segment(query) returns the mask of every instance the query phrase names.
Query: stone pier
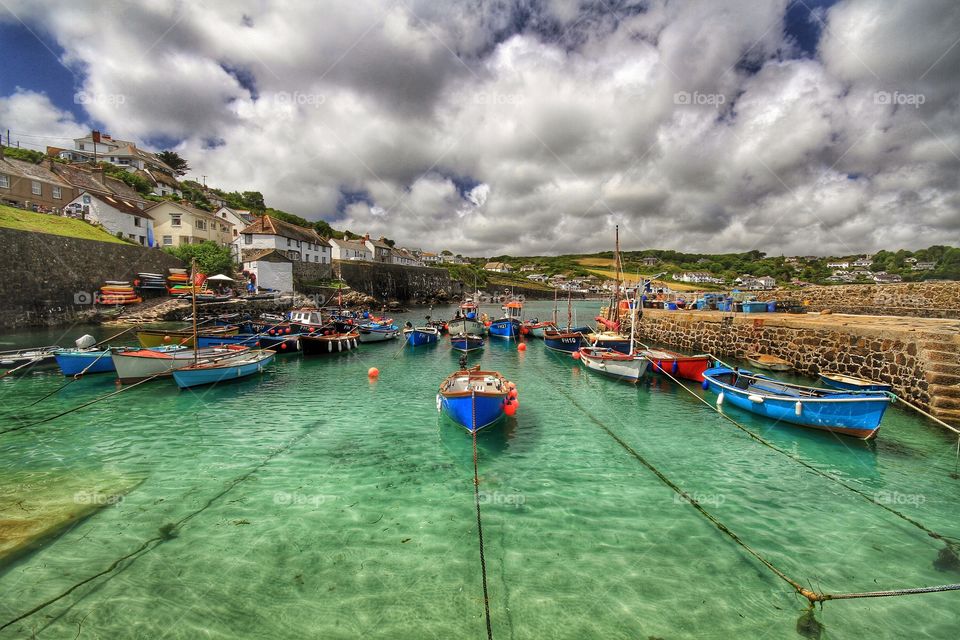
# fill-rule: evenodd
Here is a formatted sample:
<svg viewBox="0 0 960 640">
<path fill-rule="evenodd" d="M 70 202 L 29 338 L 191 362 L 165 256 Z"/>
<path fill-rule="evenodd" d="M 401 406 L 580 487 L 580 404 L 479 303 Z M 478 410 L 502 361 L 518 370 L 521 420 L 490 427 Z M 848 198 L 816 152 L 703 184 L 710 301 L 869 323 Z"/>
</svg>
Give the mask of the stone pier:
<svg viewBox="0 0 960 640">
<path fill-rule="evenodd" d="M 797 372 L 813 376 L 823 372 L 836 372 L 891 383 L 896 394 L 923 408 L 951 425 L 960 426 L 960 320 L 836 314 L 783 314 L 779 313 L 739 314 L 711 311 L 667 311 L 646 309 L 636 331 L 642 341 L 670 345 L 685 351 L 740 358 L 749 350 L 774 355 L 789 361 Z"/>
</svg>

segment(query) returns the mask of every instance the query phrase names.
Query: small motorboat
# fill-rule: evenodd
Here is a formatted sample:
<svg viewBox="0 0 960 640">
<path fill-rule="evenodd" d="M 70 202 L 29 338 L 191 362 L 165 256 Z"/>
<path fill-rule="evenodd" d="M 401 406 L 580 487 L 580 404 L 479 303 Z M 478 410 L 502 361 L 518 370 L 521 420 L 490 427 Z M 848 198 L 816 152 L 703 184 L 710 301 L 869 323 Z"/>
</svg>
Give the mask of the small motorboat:
<svg viewBox="0 0 960 640">
<path fill-rule="evenodd" d="M 790 371 L 793 367 L 787 360 L 768 354 L 761 354 L 757 352 L 748 352 L 743 356 L 754 368 L 772 371 Z"/>
<path fill-rule="evenodd" d="M 450 334 L 469 334 L 482 335 L 486 332 L 486 328 L 482 322 L 478 319 L 478 306 L 474 301 L 467 299 L 459 307 L 456 316 L 446 323 Z"/>
<path fill-rule="evenodd" d="M 482 371 L 477 366 L 469 370 L 463 369 L 450 375 L 441 383 L 437 397 L 437 409 L 470 433 L 474 433 L 499 421 L 505 417 L 507 404 L 511 395 L 510 383 L 497 371 Z"/>
<path fill-rule="evenodd" d="M 869 440 L 877 435 L 882 417 L 892 398 L 886 393 L 879 391 L 864 391 L 854 392 L 810 387 L 782 382 L 761 374 L 755 374 L 746 370 L 736 370 L 725 367 L 715 367 L 704 372 L 704 387 L 717 394 L 717 405 L 721 406 L 727 403 L 774 420 Z"/>
<path fill-rule="evenodd" d="M 12 371 L 21 367 L 28 368 L 28 365 L 33 366 L 52 364 L 55 360 L 55 353 L 63 348 L 56 345 L 48 345 L 50 346 L 35 347 L 17 350 L 12 350 L 0 352 L 0 370 Z"/>
<path fill-rule="evenodd" d="M 480 335 L 461 333 L 456 335 L 451 334 L 450 339 L 452 348 L 465 353 L 483 348 L 484 344 L 484 338 Z"/>
<path fill-rule="evenodd" d="M 580 362 L 590 369 L 609 376 L 630 382 L 635 383 L 641 378 L 646 371 L 650 362 L 641 353 L 631 354 L 626 354 L 611 348 L 597 347 L 582 347 L 578 350 Z"/>
<path fill-rule="evenodd" d="M 399 336 L 400 330 L 396 325 L 390 324 L 383 325 L 375 323 L 368 323 L 358 327 L 359 339 L 361 343 L 365 343 L 386 341 L 395 339 Z"/>
<path fill-rule="evenodd" d="M 613 331 L 605 331 L 603 332 L 592 332 L 586 336 L 589 343 L 594 347 L 611 349 L 628 355 L 631 351 L 631 338 L 622 336 L 620 333 Z"/>
<path fill-rule="evenodd" d="M 57 350 L 54 355 L 57 363 L 63 375 L 74 376 L 89 373 L 102 373 L 116 371 L 111 357 L 112 351 L 108 348 L 98 348 L 98 344 L 93 336 L 88 334 L 82 336 L 75 341 L 75 348 Z"/>
<path fill-rule="evenodd" d="M 551 321 L 544 321 L 542 322 L 537 319 L 532 319 L 523 322 L 521 326 L 521 333 L 538 338 L 544 338 L 544 332 L 548 330 L 556 331 L 557 327 L 555 323 Z"/>
<path fill-rule="evenodd" d="M 820 378 L 821 382 L 832 388 L 848 391 L 875 391 L 892 392 L 892 384 L 879 382 L 857 377 L 834 373 L 821 373 Z"/>
<path fill-rule="evenodd" d="M 136 333 L 139 342 L 144 348 L 172 345 L 193 348 L 195 335 L 193 330 L 144 329 Z M 198 336 L 214 336 L 218 337 L 235 335 L 239 332 L 237 326 L 222 326 L 206 328 L 198 332 Z"/>
<path fill-rule="evenodd" d="M 215 359 L 222 362 L 225 358 L 241 356 L 247 351 L 247 347 L 236 345 L 229 345 L 222 347 L 202 348 L 195 354 L 193 349 L 176 346 L 165 346 L 146 349 L 128 348 L 114 348 L 111 356 L 120 384 L 139 382 L 154 377 L 171 375 L 175 370 L 200 362 Z"/>
<path fill-rule="evenodd" d="M 687 356 L 674 352 L 660 349 L 647 349 L 639 352 L 651 361 L 651 367 L 654 372 L 668 373 L 672 376 L 703 383 L 703 372 L 712 366 L 712 358 L 706 354 Z"/>
<path fill-rule="evenodd" d="M 403 331 L 406 343 L 413 347 L 436 343 L 440 334 L 437 328 L 428 326 L 422 327 L 413 327 L 408 325 Z"/>
<path fill-rule="evenodd" d="M 488 328 L 489 335 L 495 337 L 511 339 L 515 339 L 519 337 L 521 333 L 521 318 L 523 305 L 521 301 L 517 300 L 512 300 L 505 303 L 502 308 L 504 315 L 498 319 L 492 320 Z"/>
<path fill-rule="evenodd" d="M 586 338 L 586 334 L 578 331 L 544 330 L 543 337 L 545 347 L 552 350 L 567 353 L 572 353 L 576 352 L 583 346 L 589 344 Z"/>
<path fill-rule="evenodd" d="M 272 362 L 276 354 L 271 350 L 247 350 L 243 355 L 222 360 L 213 359 L 184 367 L 173 372 L 174 379 L 180 389 L 235 380 L 252 375 L 261 371 Z"/>
</svg>

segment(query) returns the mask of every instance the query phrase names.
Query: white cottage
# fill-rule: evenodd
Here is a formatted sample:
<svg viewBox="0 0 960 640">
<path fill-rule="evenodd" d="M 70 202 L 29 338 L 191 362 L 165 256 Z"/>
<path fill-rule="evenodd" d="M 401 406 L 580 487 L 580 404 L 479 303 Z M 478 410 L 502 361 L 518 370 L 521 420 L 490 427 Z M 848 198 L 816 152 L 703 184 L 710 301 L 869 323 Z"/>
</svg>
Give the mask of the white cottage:
<svg viewBox="0 0 960 640">
<path fill-rule="evenodd" d="M 293 292 L 293 261 L 279 250 L 271 249 L 258 249 L 243 251 L 242 262 L 244 272 L 253 276 L 257 289 L 270 289 L 284 293 Z"/>
<path fill-rule="evenodd" d="M 337 239 L 331 238 L 329 242 L 331 249 L 331 255 L 334 260 L 371 261 L 374 259 L 374 254 L 363 241 L 349 241 L 345 235 L 342 239 Z"/>
<path fill-rule="evenodd" d="M 325 239 L 314 230 L 282 221 L 266 214 L 241 230 L 238 236 L 233 243 L 235 255 L 243 255 L 243 252 L 255 249 L 276 249 L 295 262 L 309 262 L 323 264 L 331 264 L 331 250 Z"/>
<path fill-rule="evenodd" d="M 66 212 L 80 217 L 89 222 L 100 225 L 111 234 L 118 235 L 145 246 L 153 246 L 157 244 L 154 234 L 154 221 L 148 211 L 156 206 L 156 203 L 124 198 L 116 195 L 96 194 L 84 191 L 64 208 Z"/>
</svg>

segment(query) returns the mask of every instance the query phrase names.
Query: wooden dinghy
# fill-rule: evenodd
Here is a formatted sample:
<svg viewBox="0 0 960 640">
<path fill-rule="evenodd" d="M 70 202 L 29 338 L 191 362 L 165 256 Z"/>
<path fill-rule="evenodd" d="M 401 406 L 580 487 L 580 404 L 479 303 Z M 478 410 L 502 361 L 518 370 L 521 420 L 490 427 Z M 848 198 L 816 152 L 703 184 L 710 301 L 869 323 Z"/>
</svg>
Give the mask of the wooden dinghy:
<svg viewBox="0 0 960 640">
<path fill-rule="evenodd" d="M 790 371 L 793 367 L 787 360 L 768 354 L 761 354 L 757 352 L 747 352 L 744 357 L 754 368 L 772 371 Z"/>
</svg>

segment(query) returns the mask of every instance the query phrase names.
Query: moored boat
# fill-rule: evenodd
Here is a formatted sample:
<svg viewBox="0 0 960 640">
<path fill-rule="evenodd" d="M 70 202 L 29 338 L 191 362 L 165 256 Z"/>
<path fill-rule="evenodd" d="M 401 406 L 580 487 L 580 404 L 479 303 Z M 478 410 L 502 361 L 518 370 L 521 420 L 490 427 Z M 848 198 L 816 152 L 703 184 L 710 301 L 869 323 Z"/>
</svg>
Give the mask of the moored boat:
<svg viewBox="0 0 960 640">
<path fill-rule="evenodd" d="M 171 345 L 192 348 L 194 344 L 194 332 L 189 330 L 142 329 L 135 334 L 142 347 L 146 348 Z M 238 334 L 238 328 L 234 326 L 224 326 L 222 327 L 210 327 L 198 332 L 198 335 L 209 336 L 229 336 Z"/>
<path fill-rule="evenodd" d="M 300 346 L 304 355 L 321 355 L 345 352 L 358 347 L 360 336 L 356 331 L 346 332 L 339 332 L 332 330 L 300 335 Z"/>
<path fill-rule="evenodd" d="M 437 342 L 439 335 L 439 331 L 434 327 L 415 327 L 409 326 L 402 330 L 407 344 L 414 347 L 429 344 L 433 344 Z"/>
<path fill-rule="evenodd" d="M 357 328 L 360 342 L 365 343 L 386 341 L 395 339 L 399 336 L 400 330 L 396 325 L 382 325 L 372 323 L 362 325 Z"/>
<path fill-rule="evenodd" d="M 832 388 L 849 391 L 883 391 L 888 392 L 892 391 L 892 385 L 887 383 L 878 382 L 853 376 L 833 373 L 820 373 L 820 381 Z"/>
<path fill-rule="evenodd" d="M 712 358 L 706 354 L 687 356 L 675 352 L 658 349 L 647 349 L 640 352 L 651 361 L 651 369 L 655 372 L 668 373 L 672 376 L 703 383 L 703 372 L 712 366 Z"/>
<path fill-rule="evenodd" d="M 500 318 L 491 321 L 488 330 L 491 336 L 500 338 L 515 339 L 519 337 L 521 332 L 521 320 L 523 303 L 514 299 L 505 303 L 502 308 L 504 315 Z"/>
<path fill-rule="evenodd" d="M 590 369 L 615 378 L 635 383 L 643 376 L 647 369 L 649 362 L 642 354 L 625 354 L 611 348 L 599 347 L 582 347 L 578 350 L 580 362 Z"/>
<path fill-rule="evenodd" d="M 16 350 L 11 350 L 0 352 L 0 370 L 11 371 L 21 367 L 25 368 L 42 365 L 51 364 L 55 362 L 55 352 L 64 348 L 56 345 L 48 345 L 50 346 L 35 347 Z"/>
<path fill-rule="evenodd" d="M 481 371 L 478 366 L 469 370 L 460 370 L 450 375 L 441 383 L 437 397 L 437 409 L 472 434 L 498 422 L 505 417 L 506 404 L 510 393 L 509 383 L 503 375 L 494 371 Z"/>
<path fill-rule="evenodd" d="M 59 350 L 54 354 L 57 364 L 64 376 L 69 376 L 90 373 L 103 373 L 115 371 L 110 349 L 97 349 L 65 349 Z"/>
<path fill-rule="evenodd" d="M 450 339 L 452 348 L 465 353 L 483 348 L 484 344 L 484 337 L 474 334 L 460 333 L 462 334 L 450 334 Z"/>
<path fill-rule="evenodd" d="M 261 371 L 272 362 L 276 354 L 271 350 L 247 350 L 242 356 L 220 360 L 215 359 L 190 365 L 174 371 L 173 377 L 180 389 L 235 380 L 250 376 Z"/>
<path fill-rule="evenodd" d="M 717 395 L 717 405 L 729 404 L 774 420 L 869 440 L 876 436 L 884 413 L 892 399 L 885 392 L 855 392 L 808 387 L 786 383 L 744 370 L 736 370 L 725 367 L 715 367 L 704 372 L 704 386 Z"/>
<path fill-rule="evenodd" d="M 743 356 L 754 368 L 772 371 L 788 371 L 792 369 L 792 365 L 787 360 L 768 354 L 761 354 L 757 352 L 748 352 Z"/>
<path fill-rule="evenodd" d="M 224 347 L 202 348 L 195 354 L 193 349 L 176 346 L 165 346 L 146 349 L 126 348 L 114 349 L 111 356 L 120 383 L 125 384 L 137 382 L 154 377 L 170 375 L 176 370 L 193 364 L 197 361 L 218 360 L 239 356 L 248 351 L 247 347 L 236 345 L 229 345 Z"/>
<path fill-rule="evenodd" d="M 604 332 L 592 332 L 586 336 L 587 341 L 594 347 L 610 349 L 625 354 L 631 353 L 632 344 L 630 339 L 621 335 L 618 332 L 606 331 Z"/>
<path fill-rule="evenodd" d="M 549 349 L 560 352 L 571 353 L 577 352 L 581 347 L 588 344 L 584 333 L 577 331 L 572 332 L 556 330 L 546 330 L 543 335 L 544 345 Z"/>
</svg>

